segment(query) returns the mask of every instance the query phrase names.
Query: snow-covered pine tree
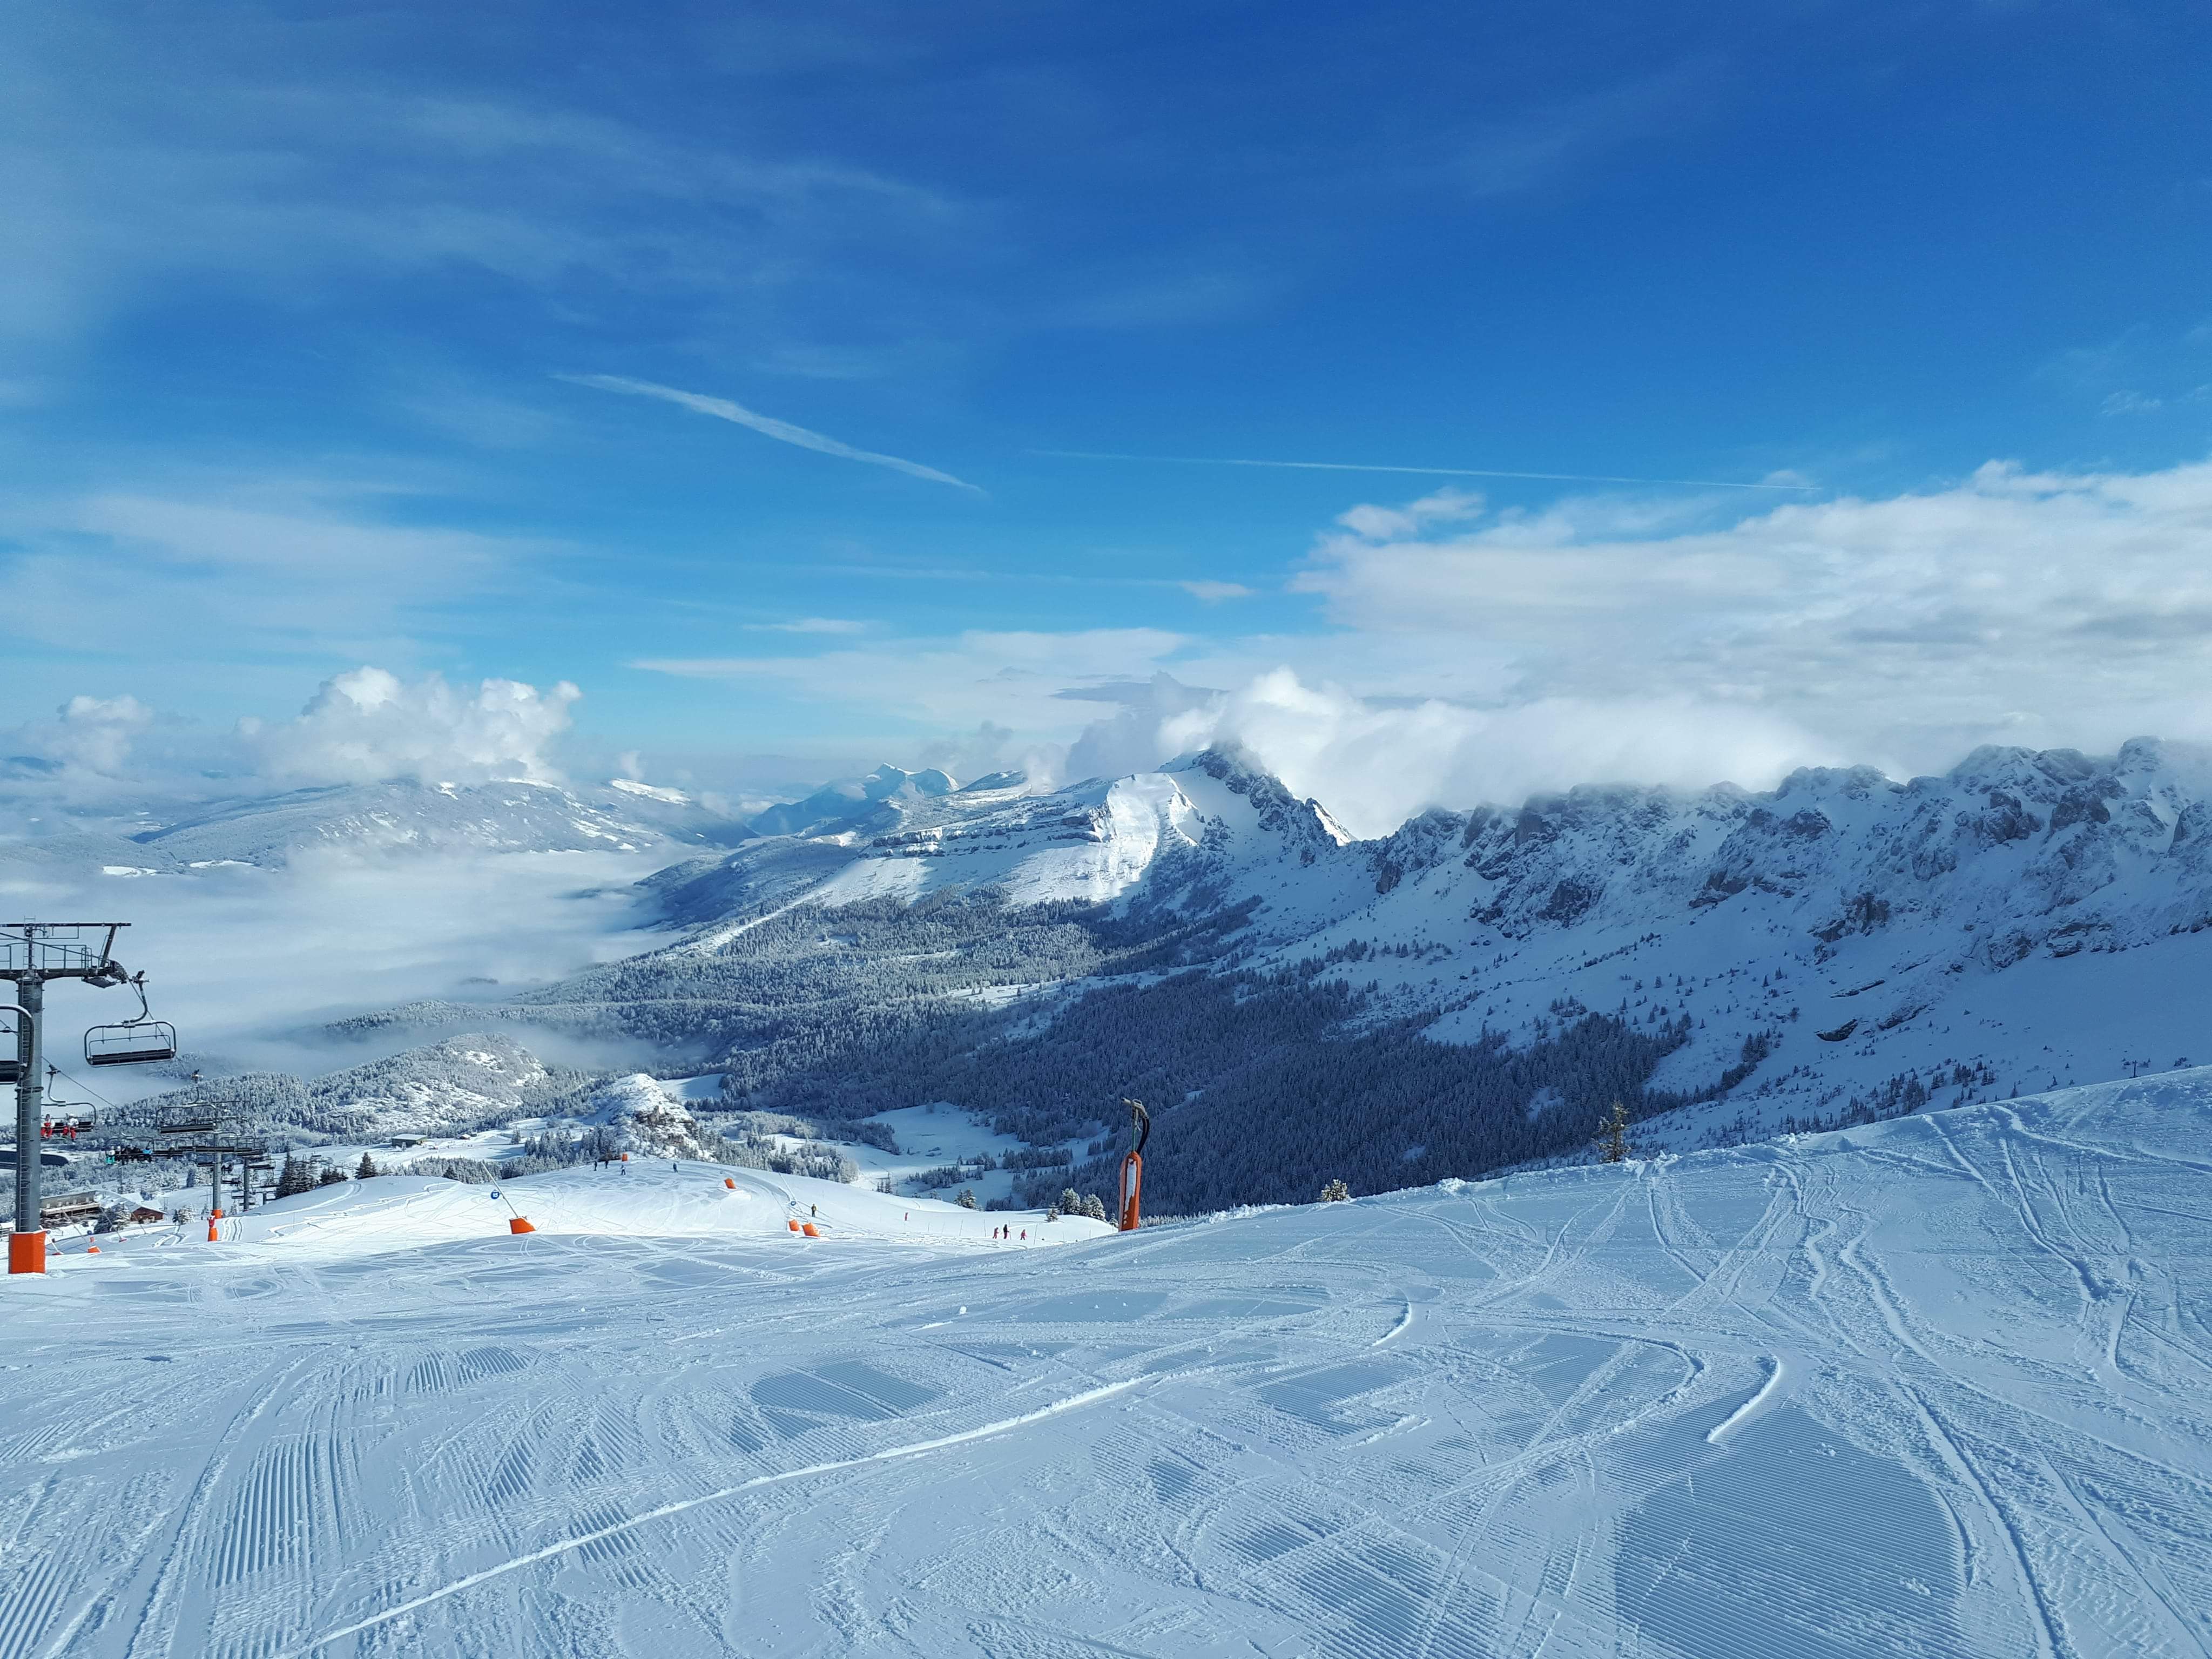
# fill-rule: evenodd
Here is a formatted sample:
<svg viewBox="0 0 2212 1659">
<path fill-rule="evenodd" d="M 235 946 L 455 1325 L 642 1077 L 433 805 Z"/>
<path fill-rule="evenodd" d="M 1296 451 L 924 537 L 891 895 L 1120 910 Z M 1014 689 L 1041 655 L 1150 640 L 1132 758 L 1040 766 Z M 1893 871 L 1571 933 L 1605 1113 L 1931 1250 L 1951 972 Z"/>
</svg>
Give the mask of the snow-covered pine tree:
<svg viewBox="0 0 2212 1659">
<path fill-rule="evenodd" d="M 1607 1164 L 1624 1163 L 1632 1154 L 1626 1134 L 1627 1119 L 1625 1106 L 1617 1100 L 1613 1105 L 1609 1115 L 1599 1121 L 1599 1133 L 1594 1142 L 1599 1151 L 1601 1161 Z"/>
<path fill-rule="evenodd" d="M 1082 1213 L 1088 1218 L 1103 1222 L 1108 1220 L 1108 1214 L 1103 1200 L 1096 1193 L 1085 1197 L 1082 1201 Z"/>
<path fill-rule="evenodd" d="M 971 1187 L 962 1190 L 955 1200 L 959 1206 L 970 1210 L 978 1208 L 976 1197 Z"/>
<path fill-rule="evenodd" d="M 356 1179 L 367 1179 L 378 1176 L 381 1172 L 368 1152 L 365 1149 L 355 1171 Z"/>
<path fill-rule="evenodd" d="M 1352 1195 L 1347 1185 L 1341 1178 L 1329 1181 L 1322 1190 L 1320 1197 L 1322 1202 L 1334 1202 L 1348 1201 Z"/>
</svg>

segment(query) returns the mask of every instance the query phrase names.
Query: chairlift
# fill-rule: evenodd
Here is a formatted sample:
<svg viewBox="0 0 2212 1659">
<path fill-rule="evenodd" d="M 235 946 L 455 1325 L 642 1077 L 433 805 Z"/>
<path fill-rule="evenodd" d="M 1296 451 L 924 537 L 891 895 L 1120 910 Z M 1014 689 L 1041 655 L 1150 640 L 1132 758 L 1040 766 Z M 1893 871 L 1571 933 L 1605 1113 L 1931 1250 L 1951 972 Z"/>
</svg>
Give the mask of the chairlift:
<svg viewBox="0 0 2212 1659">
<path fill-rule="evenodd" d="M 152 1018 L 146 1001 L 143 970 L 126 981 L 137 991 L 142 1006 L 138 1018 L 117 1024 L 94 1026 L 84 1033 L 83 1051 L 87 1065 L 95 1066 L 156 1062 L 173 1060 L 177 1054 L 176 1032 L 172 1024 Z"/>
<path fill-rule="evenodd" d="M 62 1098 L 58 1085 L 59 1069 L 50 1063 L 46 1067 L 46 1116 L 41 1125 L 41 1138 L 64 1138 L 74 1139 L 79 1133 L 97 1128 L 97 1115 L 91 1102 L 76 1102 Z"/>
<path fill-rule="evenodd" d="M 17 1004 L 0 1002 L 0 1084 L 18 1084 L 27 1073 L 31 1016 Z"/>
</svg>

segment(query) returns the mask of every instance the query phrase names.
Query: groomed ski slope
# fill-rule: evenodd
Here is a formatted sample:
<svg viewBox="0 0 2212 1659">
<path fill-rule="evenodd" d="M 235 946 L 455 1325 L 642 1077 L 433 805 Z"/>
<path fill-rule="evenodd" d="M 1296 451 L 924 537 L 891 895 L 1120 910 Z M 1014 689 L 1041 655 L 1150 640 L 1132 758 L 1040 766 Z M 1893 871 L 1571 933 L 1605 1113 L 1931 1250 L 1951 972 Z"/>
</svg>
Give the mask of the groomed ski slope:
<svg viewBox="0 0 2212 1659">
<path fill-rule="evenodd" d="M 2212 1070 L 1920 1116 L 1781 1145 L 1261 1213 L 1119 1238 L 1024 1222 L 1068 1247 L 994 1246 L 991 1216 L 756 1176 L 735 1195 L 707 1165 L 567 1172 L 507 1188 L 542 1231 L 515 1238 L 483 1189 L 416 1181 L 317 1195 L 259 1214 L 223 1246 L 143 1239 L 6 1285 L 0 1430 L 0 1656 L 732 1654 L 1788 1656 L 2204 1654 L 2212 1642 Z M 830 1237 L 793 1239 L 783 1215 L 818 1202 Z"/>
</svg>

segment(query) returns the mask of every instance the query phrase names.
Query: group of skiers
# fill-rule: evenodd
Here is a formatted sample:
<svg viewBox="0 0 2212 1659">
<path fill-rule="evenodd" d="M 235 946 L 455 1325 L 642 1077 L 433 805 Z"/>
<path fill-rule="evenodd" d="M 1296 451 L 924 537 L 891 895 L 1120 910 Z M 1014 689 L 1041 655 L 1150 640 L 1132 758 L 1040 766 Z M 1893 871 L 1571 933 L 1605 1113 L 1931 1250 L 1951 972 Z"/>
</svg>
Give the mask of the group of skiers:
<svg viewBox="0 0 2212 1659">
<path fill-rule="evenodd" d="M 1012 1242 L 1015 1231 L 1011 1224 L 994 1227 L 992 1237 L 995 1242 Z M 1020 1241 L 1026 1242 L 1027 1237 L 1026 1229 L 1022 1229 L 1019 1234 Z"/>
</svg>

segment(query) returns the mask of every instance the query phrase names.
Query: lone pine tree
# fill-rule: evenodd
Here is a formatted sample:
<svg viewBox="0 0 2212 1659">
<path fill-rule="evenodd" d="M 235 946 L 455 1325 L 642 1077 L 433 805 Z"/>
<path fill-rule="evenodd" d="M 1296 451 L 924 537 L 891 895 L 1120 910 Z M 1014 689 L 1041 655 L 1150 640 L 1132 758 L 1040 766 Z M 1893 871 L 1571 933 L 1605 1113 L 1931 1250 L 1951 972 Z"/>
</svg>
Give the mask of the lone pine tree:
<svg viewBox="0 0 2212 1659">
<path fill-rule="evenodd" d="M 1601 1161 L 1607 1164 L 1618 1164 L 1626 1161 L 1632 1153 L 1626 1133 L 1628 1121 L 1625 1106 L 1617 1100 L 1612 1106 L 1610 1114 L 1599 1121 L 1599 1133 L 1593 1140 L 1599 1151 Z"/>
</svg>

